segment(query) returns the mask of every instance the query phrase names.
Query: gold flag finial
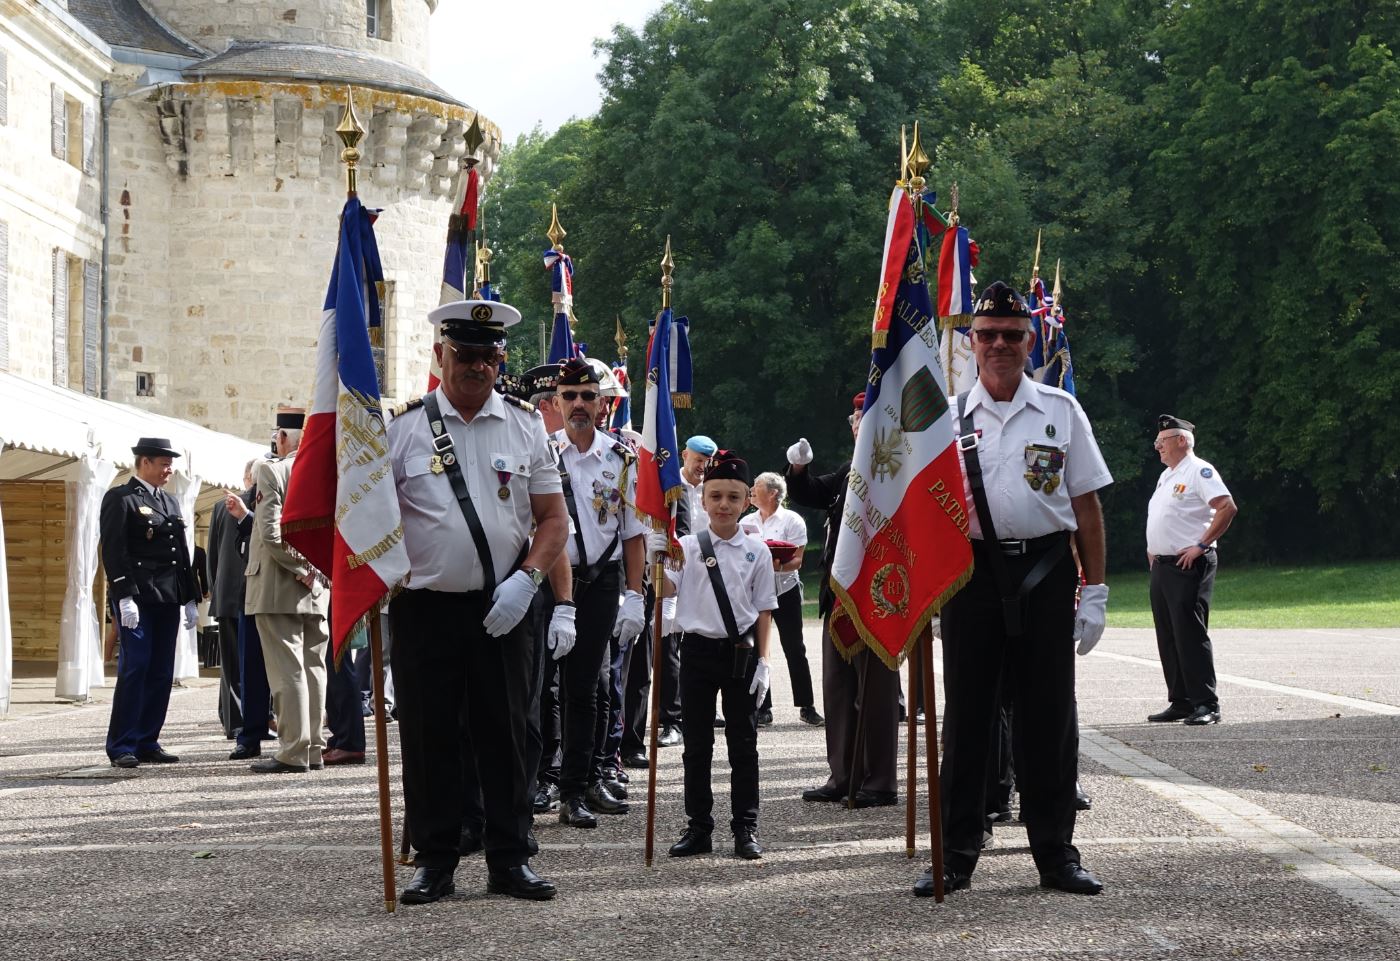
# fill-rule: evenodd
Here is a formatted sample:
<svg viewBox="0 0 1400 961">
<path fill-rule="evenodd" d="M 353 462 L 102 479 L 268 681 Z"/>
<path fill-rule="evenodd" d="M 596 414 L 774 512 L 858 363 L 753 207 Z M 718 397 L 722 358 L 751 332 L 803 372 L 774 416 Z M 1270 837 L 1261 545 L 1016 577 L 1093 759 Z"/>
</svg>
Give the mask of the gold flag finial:
<svg viewBox="0 0 1400 961">
<path fill-rule="evenodd" d="M 671 246 L 671 238 L 668 233 L 663 256 L 661 263 L 662 277 L 661 283 L 662 293 L 662 309 L 670 308 L 673 283 L 672 275 L 674 268 L 674 261 Z"/>
<path fill-rule="evenodd" d="M 1059 258 L 1057 258 L 1052 293 L 1054 314 L 1058 316 L 1062 313 L 1061 302 L 1061 263 Z"/>
<path fill-rule="evenodd" d="M 487 242 L 484 220 L 480 225 L 476 253 L 476 264 L 474 297 L 479 297 L 481 287 L 490 283 L 490 263 L 492 256 L 492 252 Z"/>
<path fill-rule="evenodd" d="M 948 219 L 951 226 L 958 226 L 960 223 L 959 208 L 960 199 L 958 183 L 954 181 L 951 186 L 950 191 L 950 203 Z"/>
<path fill-rule="evenodd" d="M 924 151 L 922 146 L 919 122 L 915 121 L 913 129 L 913 136 L 906 162 L 910 178 L 910 189 L 916 193 L 922 193 L 926 181 L 923 175 L 931 164 L 930 159 Z"/>
<path fill-rule="evenodd" d="M 359 122 L 354 109 L 352 87 L 346 86 L 346 104 L 345 109 L 335 130 L 344 145 L 341 155 L 342 162 L 346 164 L 347 196 L 357 195 L 357 166 L 362 156 L 357 146 L 364 134 L 364 129 Z"/>
<path fill-rule="evenodd" d="M 906 126 L 901 123 L 900 136 L 899 171 L 895 186 L 902 188 L 907 187 L 908 177 L 908 161 L 909 155 L 907 143 L 907 133 Z"/>
<path fill-rule="evenodd" d="M 1042 230 L 1038 228 L 1031 279 L 1028 287 L 1033 286 L 1035 280 L 1039 278 L 1040 263 L 1040 259 L 1042 247 Z"/>
<path fill-rule="evenodd" d="M 562 226 L 559 221 L 557 210 L 557 204 L 552 204 L 552 215 L 551 224 L 545 233 L 552 243 L 554 251 L 562 253 L 564 249 L 561 242 L 568 233 Z"/>
<path fill-rule="evenodd" d="M 616 315 L 616 324 L 614 340 L 617 347 L 618 353 L 621 363 L 625 366 L 627 359 L 628 351 L 626 346 L 627 340 L 626 334 L 620 319 L 620 315 Z"/>
</svg>

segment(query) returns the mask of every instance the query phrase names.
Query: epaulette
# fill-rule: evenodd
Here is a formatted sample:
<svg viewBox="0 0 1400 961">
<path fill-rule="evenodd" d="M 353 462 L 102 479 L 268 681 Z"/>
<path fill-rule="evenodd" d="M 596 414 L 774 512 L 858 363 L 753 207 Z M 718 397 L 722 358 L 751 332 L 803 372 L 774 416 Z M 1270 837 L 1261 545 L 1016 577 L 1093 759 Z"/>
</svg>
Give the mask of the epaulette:
<svg viewBox="0 0 1400 961">
<path fill-rule="evenodd" d="M 422 406 L 424 398 L 420 397 L 396 406 L 391 411 L 391 417 L 396 418 L 412 410 Z"/>
<path fill-rule="evenodd" d="M 630 464 L 637 459 L 637 455 L 635 451 L 623 441 L 615 439 L 612 445 L 612 451 L 620 457 L 626 463 Z"/>
<path fill-rule="evenodd" d="M 537 408 L 532 404 L 527 401 L 518 398 L 508 393 L 502 393 L 500 397 L 508 404 L 528 413 L 534 413 Z"/>
</svg>

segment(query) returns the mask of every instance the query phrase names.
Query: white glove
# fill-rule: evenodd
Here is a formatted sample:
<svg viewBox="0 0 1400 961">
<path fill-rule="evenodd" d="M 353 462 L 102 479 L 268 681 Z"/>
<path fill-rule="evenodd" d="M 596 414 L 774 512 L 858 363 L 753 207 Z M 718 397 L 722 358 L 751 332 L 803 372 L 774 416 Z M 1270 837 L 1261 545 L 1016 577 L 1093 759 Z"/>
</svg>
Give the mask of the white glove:
<svg viewBox="0 0 1400 961">
<path fill-rule="evenodd" d="M 641 593 L 629 590 L 624 593 L 615 624 L 614 633 L 619 637 L 620 643 L 627 644 L 641 634 L 644 624 L 643 597 Z"/>
<path fill-rule="evenodd" d="M 676 615 L 677 597 L 673 596 L 662 599 L 662 627 L 663 635 L 669 635 L 676 632 L 675 619 Z"/>
<path fill-rule="evenodd" d="M 760 657 L 756 664 L 754 678 L 750 687 L 750 693 L 755 695 L 756 706 L 760 708 L 769 689 L 771 672 L 767 657 Z"/>
<path fill-rule="evenodd" d="M 654 531 L 646 534 L 646 551 L 649 557 L 653 558 L 657 555 L 668 555 L 670 545 L 669 536 L 664 532 Z"/>
<path fill-rule="evenodd" d="M 524 616 L 537 589 L 530 575 L 520 569 L 498 586 L 493 594 L 493 604 L 483 621 L 483 626 L 491 636 L 499 637 L 514 629 Z"/>
<path fill-rule="evenodd" d="M 197 604 L 193 600 L 184 604 L 184 628 L 188 629 L 195 628 L 198 618 Z"/>
<path fill-rule="evenodd" d="M 548 628 L 547 637 L 547 646 L 554 660 L 559 660 L 568 655 L 576 643 L 576 606 L 556 603 Z"/>
<path fill-rule="evenodd" d="M 1081 588 L 1079 605 L 1076 613 L 1073 639 L 1078 642 L 1077 653 L 1086 656 L 1098 643 L 1104 631 L 1106 622 L 1106 606 L 1109 590 L 1106 584 L 1086 585 Z"/>
<path fill-rule="evenodd" d="M 798 442 L 790 446 L 787 451 L 788 462 L 793 465 L 807 465 L 813 461 L 813 449 L 806 438 L 801 438 Z"/>
<path fill-rule="evenodd" d="M 134 629 L 138 626 L 140 618 L 138 608 L 133 598 L 129 597 L 124 597 L 119 600 L 118 608 L 119 612 L 119 619 L 123 628 Z"/>
</svg>

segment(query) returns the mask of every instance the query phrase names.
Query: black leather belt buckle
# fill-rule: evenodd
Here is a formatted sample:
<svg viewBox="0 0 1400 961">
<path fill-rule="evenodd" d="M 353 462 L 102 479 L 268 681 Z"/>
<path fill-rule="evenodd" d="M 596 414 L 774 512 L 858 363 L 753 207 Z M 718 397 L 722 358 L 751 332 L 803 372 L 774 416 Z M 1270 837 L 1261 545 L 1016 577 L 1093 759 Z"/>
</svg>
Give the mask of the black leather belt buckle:
<svg viewBox="0 0 1400 961">
<path fill-rule="evenodd" d="M 1003 553 L 1009 556 L 1020 556 L 1027 553 L 1027 540 L 1014 540 L 1002 539 L 998 541 L 998 545 Z"/>
</svg>

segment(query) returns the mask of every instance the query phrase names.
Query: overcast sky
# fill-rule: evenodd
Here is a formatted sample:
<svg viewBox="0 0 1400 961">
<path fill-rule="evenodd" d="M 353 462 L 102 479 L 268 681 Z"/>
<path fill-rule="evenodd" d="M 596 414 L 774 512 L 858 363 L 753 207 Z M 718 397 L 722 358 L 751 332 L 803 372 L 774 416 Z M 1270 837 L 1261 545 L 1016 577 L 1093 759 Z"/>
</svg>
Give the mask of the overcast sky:
<svg viewBox="0 0 1400 961">
<path fill-rule="evenodd" d="M 638 29 L 661 0 L 444 0 L 431 20 L 431 78 L 456 98 L 476 108 L 499 125 L 508 143 L 538 123 L 549 133 L 570 118 L 591 115 L 601 104 L 601 94 L 596 76 L 603 62 L 593 54 L 593 39 L 609 35 L 618 21 Z"/>
</svg>

